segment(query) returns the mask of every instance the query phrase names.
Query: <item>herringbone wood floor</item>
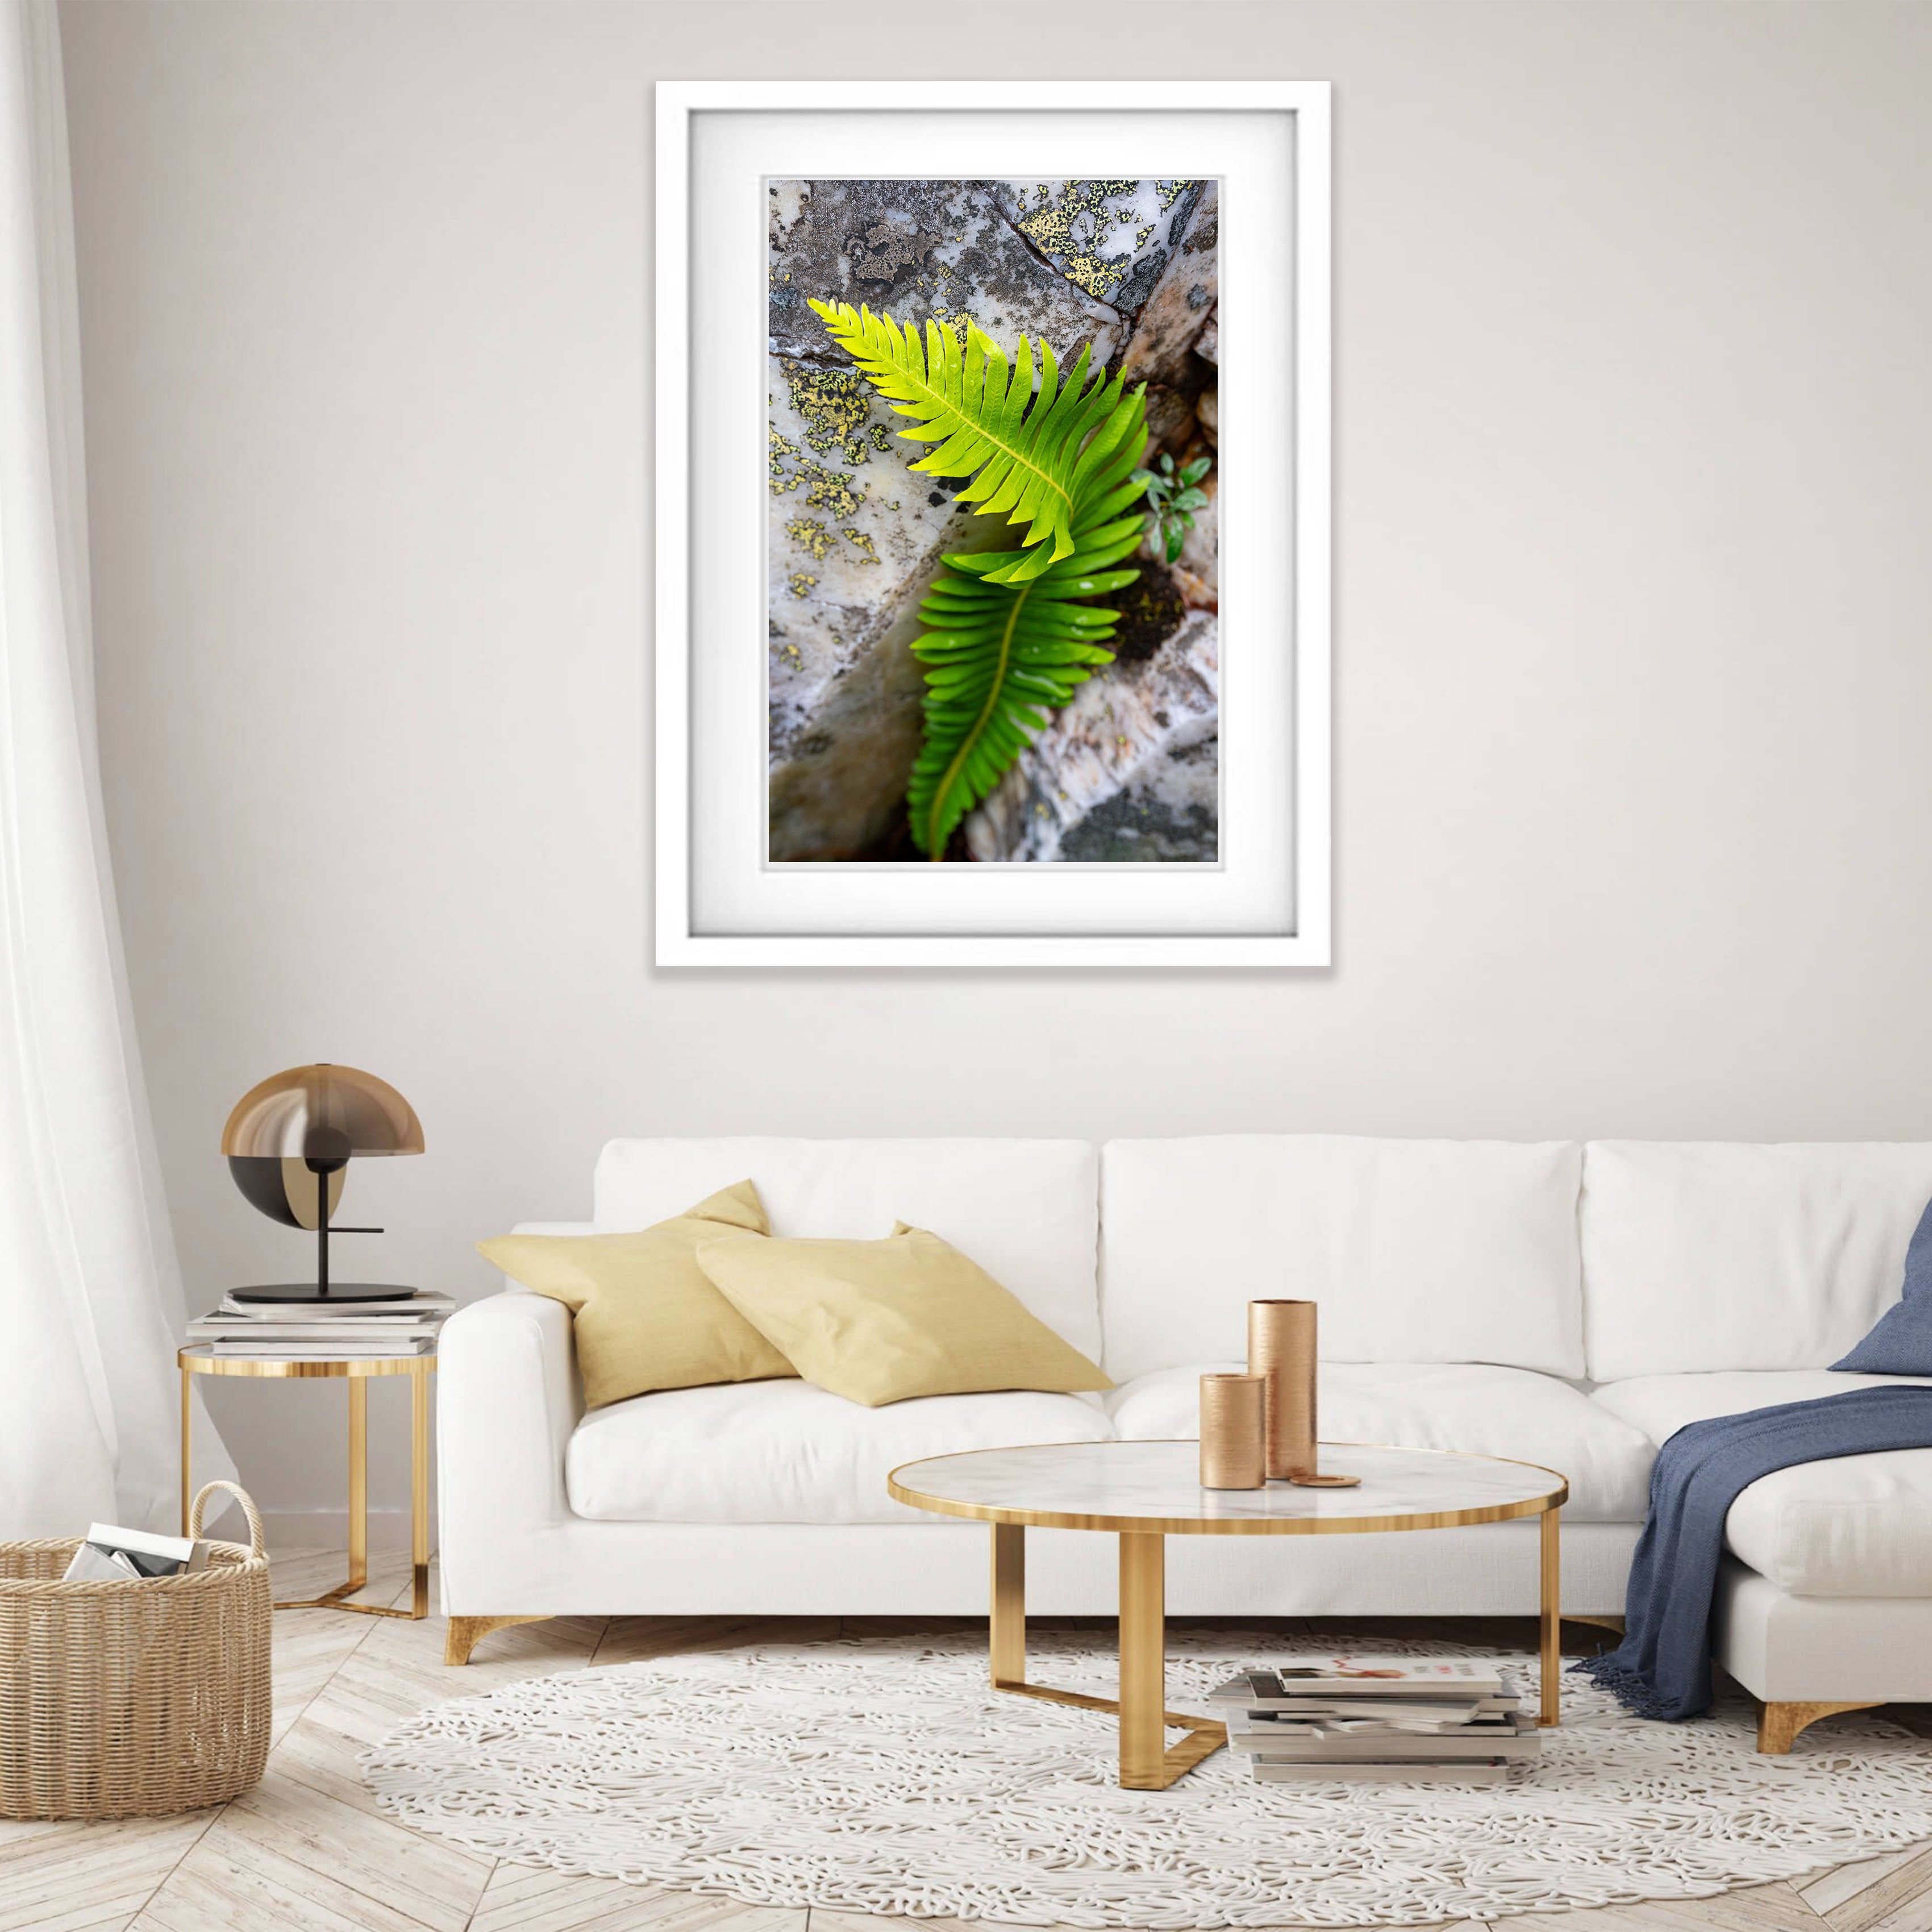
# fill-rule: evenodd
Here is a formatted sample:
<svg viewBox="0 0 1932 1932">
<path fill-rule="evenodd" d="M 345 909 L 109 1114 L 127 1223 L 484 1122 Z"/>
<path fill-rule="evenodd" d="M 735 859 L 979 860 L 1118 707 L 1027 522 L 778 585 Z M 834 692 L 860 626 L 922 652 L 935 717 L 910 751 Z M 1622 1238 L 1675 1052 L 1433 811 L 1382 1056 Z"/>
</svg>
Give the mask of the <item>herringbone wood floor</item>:
<svg viewBox="0 0 1932 1932">
<path fill-rule="evenodd" d="M 529 1676 L 676 1652 L 835 1635 L 837 1619 L 580 1618 L 520 1627 L 492 1634 L 466 1670 L 443 1667 L 442 1620 L 414 1623 L 307 1611 L 279 1612 L 275 1623 L 276 1738 L 263 1784 L 226 1807 L 175 1819 L 86 1826 L 0 1822 L 0 1932 L 868 1932 L 882 1922 L 826 1912 L 765 1909 L 494 1862 L 396 1825 L 377 1814 L 355 1769 L 358 1750 L 424 1706 Z M 1520 1932 L 1932 1932 L 1932 1848 L 1815 1876 L 1699 1902 L 1528 1916 L 1507 1922 Z M 275 1558 L 277 1595 L 310 1594 L 339 1576 L 340 1555 L 298 1552 Z M 1527 1645 L 1529 1626 L 1442 1624 L 1427 1628 L 1471 1640 Z M 392 1556 L 372 1564 L 379 1584 L 403 1592 L 403 1561 Z M 845 1629 L 907 1628 L 908 1619 L 852 1619 Z M 925 1922 L 935 1932 L 954 1932 L 951 1922 Z"/>
</svg>

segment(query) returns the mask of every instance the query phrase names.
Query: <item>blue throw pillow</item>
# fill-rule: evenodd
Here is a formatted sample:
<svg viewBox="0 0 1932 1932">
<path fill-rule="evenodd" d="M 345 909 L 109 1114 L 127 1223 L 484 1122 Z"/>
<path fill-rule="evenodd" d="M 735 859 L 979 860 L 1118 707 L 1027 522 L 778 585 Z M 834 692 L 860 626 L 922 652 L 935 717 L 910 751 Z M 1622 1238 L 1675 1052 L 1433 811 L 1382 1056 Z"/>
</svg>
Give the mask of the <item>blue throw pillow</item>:
<svg viewBox="0 0 1932 1932">
<path fill-rule="evenodd" d="M 1932 1204 L 1928 1204 L 1910 1244 L 1905 1264 L 1903 1299 L 1886 1312 L 1855 1348 L 1832 1366 L 1838 1370 L 1918 1376 L 1932 1376 Z"/>
</svg>

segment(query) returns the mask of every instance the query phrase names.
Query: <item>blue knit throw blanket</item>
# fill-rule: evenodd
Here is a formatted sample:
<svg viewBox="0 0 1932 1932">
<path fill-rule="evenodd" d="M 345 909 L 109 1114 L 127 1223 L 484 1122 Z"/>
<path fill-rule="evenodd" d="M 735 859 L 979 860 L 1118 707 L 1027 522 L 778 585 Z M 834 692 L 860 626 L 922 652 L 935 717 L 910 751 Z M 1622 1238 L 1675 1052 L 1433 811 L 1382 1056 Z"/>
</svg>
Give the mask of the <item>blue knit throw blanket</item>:
<svg viewBox="0 0 1932 1932">
<path fill-rule="evenodd" d="M 1710 1622 L 1730 1506 L 1748 1484 L 1785 1467 L 1850 1455 L 1932 1446 L 1932 1388 L 1884 1385 L 1695 1422 L 1678 1430 L 1664 1444 L 1652 1470 L 1648 1518 L 1635 1552 L 1627 1588 L 1624 1640 L 1617 1650 L 1573 1665 L 1642 1718 L 1676 1721 L 1705 1712 L 1712 1703 Z"/>
</svg>

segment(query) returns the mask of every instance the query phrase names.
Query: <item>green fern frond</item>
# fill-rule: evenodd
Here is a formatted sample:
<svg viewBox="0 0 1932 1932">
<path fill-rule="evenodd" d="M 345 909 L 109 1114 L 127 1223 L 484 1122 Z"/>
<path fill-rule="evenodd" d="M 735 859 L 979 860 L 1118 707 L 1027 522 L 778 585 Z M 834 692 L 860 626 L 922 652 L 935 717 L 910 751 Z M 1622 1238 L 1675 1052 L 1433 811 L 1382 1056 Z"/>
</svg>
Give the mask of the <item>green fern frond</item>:
<svg viewBox="0 0 1932 1932">
<path fill-rule="evenodd" d="M 1133 434 L 1120 440 L 1120 458 L 1096 470 L 1076 509 L 1073 550 L 1037 578 L 1022 584 L 1000 583 L 995 574 L 999 554 L 949 555 L 920 609 L 924 628 L 911 647 L 926 667 L 926 739 L 910 776 L 908 800 L 914 841 L 931 860 L 942 858 L 954 827 L 996 785 L 1028 741 L 1099 666 L 1114 661 L 1107 645 L 1118 624 L 1118 611 L 1085 601 L 1123 589 L 1138 579 L 1138 569 L 1118 567 L 1140 546 L 1143 530 L 1139 514 L 1120 514 L 1140 498 L 1141 489 L 1124 481 L 1141 449 L 1142 404 L 1138 394 L 1131 401 Z"/>
<path fill-rule="evenodd" d="M 1011 360 L 975 327 L 964 346 L 938 324 L 902 327 L 890 317 L 814 300 L 810 304 L 881 395 L 918 426 L 900 432 L 908 440 L 937 445 L 911 468 L 934 476 L 969 479 L 956 498 L 982 515 L 1002 517 L 1024 531 L 1021 549 L 947 555 L 920 608 L 924 628 L 911 648 L 926 667 L 925 741 L 912 771 L 907 796 L 914 842 L 932 860 L 942 859 L 954 827 L 994 787 L 1030 739 L 1099 665 L 1106 664 L 1118 613 L 1086 601 L 1132 584 L 1139 572 L 1118 567 L 1141 544 L 1144 518 L 1131 511 L 1145 490 L 1135 470 L 1145 439 L 1144 386 L 1126 394 L 1120 377 L 1089 374 L 1090 350 L 1084 346 L 1064 380 L 1050 346 L 1040 343 L 1037 392 L 1033 345 L 1022 336 Z"/>
<path fill-rule="evenodd" d="M 910 467 L 917 472 L 970 481 L 956 494 L 962 504 L 1024 528 L 1022 550 L 1002 557 L 994 581 L 1027 581 L 1072 554 L 1076 502 L 1084 484 L 1118 439 L 1124 379 L 1090 371 L 1090 349 L 1084 345 L 1064 380 L 1050 346 L 1041 342 L 1038 393 L 1035 394 L 1032 344 L 1022 336 L 1012 361 L 975 326 L 963 347 L 951 331 L 929 320 L 921 331 L 862 308 L 812 300 L 809 304 L 895 412 L 918 425 L 898 433 L 906 440 L 938 446 Z"/>
</svg>

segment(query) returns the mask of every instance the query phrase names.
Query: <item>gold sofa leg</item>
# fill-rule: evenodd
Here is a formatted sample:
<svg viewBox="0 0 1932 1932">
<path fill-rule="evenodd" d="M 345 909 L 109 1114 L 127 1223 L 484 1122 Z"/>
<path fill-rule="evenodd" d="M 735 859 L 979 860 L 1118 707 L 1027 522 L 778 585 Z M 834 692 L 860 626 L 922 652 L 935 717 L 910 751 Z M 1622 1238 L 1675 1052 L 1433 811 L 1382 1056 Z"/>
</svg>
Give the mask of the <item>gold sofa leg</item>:
<svg viewBox="0 0 1932 1932">
<path fill-rule="evenodd" d="M 1566 1612 L 1562 1613 L 1563 1622 L 1578 1623 L 1604 1629 L 1620 1636 L 1626 1632 L 1625 1618 L 1620 1614 L 1582 1613 Z"/>
<path fill-rule="evenodd" d="M 452 1616 L 448 1621 L 445 1658 L 446 1666 L 466 1665 L 476 1645 L 488 1634 L 503 1628 L 548 1619 L 541 1616 L 514 1615 L 490 1616 Z"/>
<path fill-rule="evenodd" d="M 1874 1701 L 1852 1702 L 1766 1702 L 1762 1705 L 1756 1750 L 1764 1754 L 1788 1754 L 1796 1737 L 1813 1723 L 1830 1715 L 1877 1707 Z"/>
</svg>

